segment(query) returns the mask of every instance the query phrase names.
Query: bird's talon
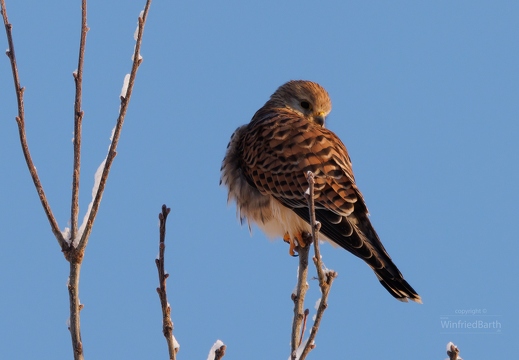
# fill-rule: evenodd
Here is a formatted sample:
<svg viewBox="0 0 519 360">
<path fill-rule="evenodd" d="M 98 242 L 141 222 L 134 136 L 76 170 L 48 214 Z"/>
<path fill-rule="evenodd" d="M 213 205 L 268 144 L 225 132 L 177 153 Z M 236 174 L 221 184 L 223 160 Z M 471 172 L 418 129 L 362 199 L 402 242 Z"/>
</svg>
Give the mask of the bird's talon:
<svg viewBox="0 0 519 360">
<path fill-rule="evenodd" d="M 298 246 L 302 247 L 302 248 L 306 247 L 306 243 L 303 238 L 303 234 L 301 233 L 297 233 L 295 236 L 296 240 L 298 244 Z"/>
<path fill-rule="evenodd" d="M 284 241 L 289 244 L 289 255 L 293 257 L 297 257 L 299 255 L 295 255 L 295 250 L 297 245 L 294 239 L 291 238 L 289 233 L 287 232 L 286 232 L 283 237 L 283 241 Z"/>
</svg>

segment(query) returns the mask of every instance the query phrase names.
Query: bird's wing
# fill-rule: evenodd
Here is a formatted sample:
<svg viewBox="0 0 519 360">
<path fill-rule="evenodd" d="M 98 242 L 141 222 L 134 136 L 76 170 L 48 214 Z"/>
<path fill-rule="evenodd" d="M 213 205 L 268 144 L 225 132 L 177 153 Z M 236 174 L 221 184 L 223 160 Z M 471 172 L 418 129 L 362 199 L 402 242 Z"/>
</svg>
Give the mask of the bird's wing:
<svg viewBox="0 0 519 360">
<path fill-rule="evenodd" d="M 368 219 L 368 211 L 361 193 L 356 186 L 350 159 L 345 146 L 333 132 L 309 122 L 292 112 L 280 109 L 274 111 L 258 111 L 249 125 L 242 142 L 242 171 L 249 184 L 265 195 L 272 196 L 309 223 L 308 204 L 304 194 L 308 187 L 306 173 L 311 170 L 315 175 L 315 197 L 316 217 L 321 223 L 321 232 L 331 240 L 365 261 L 374 270 L 382 284 L 393 296 L 405 302 L 408 298 L 419 302 L 419 297 L 406 281 L 392 261 Z"/>
<path fill-rule="evenodd" d="M 278 109 L 278 111 L 261 114 L 257 113 L 249 125 L 249 129 L 243 137 L 243 148 L 242 152 L 244 174 L 252 185 L 265 195 L 271 195 L 283 202 L 290 207 L 308 207 L 304 194 L 308 186 L 306 175 L 307 171 L 311 171 L 316 175 L 315 193 L 316 206 L 347 217 L 354 209 L 353 204 L 362 196 L 356 188 L 352 171 L 350 158 L 344 145 L 336 135 L 327 129 L 310 123 L 303 118 L 291 112 Z"/>
<path fill-rule="evenodd" d="M 308 212 L 308 204 L 304 194 L 308 187 L 306 175 L 309 170 L 315 174 L 315 204 L 320 218 L 331 225 L 340 225 L 338 231 L 345 236 L 351 235 L 353 228 L 345 219 L 356 210 L 355 203 L 361 203 L 363 210 L 367 212 L 361 193 L 356 187 L 350 159 L 345 146 L 333 132 L 309 122 L 292 112 L 277 109 L 277 111 L 257 113 L 249 125 L 242 142 L 243 173 L 249 183 L 263 194 L 272 196 L 289 208 L 299 213 L 299 209 Z M 336 242 L 343 247 L 348 247 L 347 244 Z"/>
</svg>

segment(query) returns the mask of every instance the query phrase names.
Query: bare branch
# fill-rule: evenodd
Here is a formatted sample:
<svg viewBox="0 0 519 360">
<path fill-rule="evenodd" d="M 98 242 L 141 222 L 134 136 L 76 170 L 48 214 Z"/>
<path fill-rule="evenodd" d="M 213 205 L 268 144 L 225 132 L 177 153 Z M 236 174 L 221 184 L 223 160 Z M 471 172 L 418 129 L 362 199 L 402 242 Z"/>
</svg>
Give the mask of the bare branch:
<svg viewBox="0 0 519 360">
<path fill-rule="evenodd" d="M 81 247 L 75 249 L 69 245 L 61 232 L 49 205 L 35 167 L 32 161 L 26 138 L 23 95 L 24 91 L 20 83 L 12 35 L 12 26 L 8 20 L 5 4 L 5 0 L 0 0 L 1 9 L 9 46 L 7 53 L 11 63 L 18 108 L 18 114 L 16 118 L 22 150 L 30 173 L 53 232 L 66 258 L 70 263 L 70 273 L 68 286 L 70 305 L 70 329 L 73 347 L 74 359 L 78 360 L 83 359 L 83 347 L 80 332 L 80 311 L 82 307 L 79 301 L 79 275 L 85 247 L 97 211 L 108 173 L 110 165 L 115 155 L 115 150 L 120 133 L 120 129 L 126 112 L 137 69 L 141 62 L 138 56 L 134 59 L 130 81 L 130 87 L 121 107 L 118 123 L 118 132 L 115 140 L 112 144 L 107 160 L 108 165 L 104 169 L 104 177 L 96 197 L 95 210 L 90 212 L 87 229 L 82 235 Z M 82 79 L 86 36 L 88 29 L 86 25 L 86 14 L 87 4 L 86 0 L 82 0 L 82 18 L 78 65 L 77 73 L 74 73 L 76 92 L 74 111 L 75 122 L 74 127 L 74 161 L 71 208 L 71 239 L 76 239 L 78 228 L 78 202 L 80 167 L 81 125 L 83 114 L 81 109 L 82 89 Z M 146 6 L 143 17 L 139 19 L 139 32 L 137 40 L 136 51 L 138 53 L 142 39 L 144 25 L 150 3 L 148 0 Z"/>
<path fill-rule="evenodd" d="M 71 218 L 71 235 L 70 240 L 72 244 L 77 235 L 79 206 L 80 166 L 80 162 L 82 127 L 83 112 L 81 107 L 82 97 L 83 67 L 87 33 L 89 29 L 87 27 L 87 5 L 86 0 L 82 0 L 82 13 L 81 30 L 79 51 L 77 72 L 73 72 L 76 91 L 75 95 L 74 114 L 74 154 L 72 184 Z"/>
<path fill-rule="evenodd" d="M 151 4 L 151 0 L 147 0 L 146 4 L 141 16 L 138 19 L 138 30 L 137 37 L 133 59 L 133 63 L 127 90 L 125 97 L 121 96 L 121 105 L 119 115 L 117 120 L 113 137 L 107 156 L 105 164 L 97 192 L 91 208 L 85 228 L 80 240 L 77 248 L 78 252 L 82 252 L 87 244 L 90 233 L 97 214 L 112 163 L 116 155 L 116 151 L 121 132 L 133 89 L 138 68 L 142 62 L 140 51 L 143 35 L 144 28 L 148 14 L 149 8 Z"/>
<path fill-rule="evenodd" d="M 303 323 L 302 321 L 302 326 L 299 339 L 298 346 L 301 346 L 304 336 L 306 329 L 307 320 L 309 315 L 309 309 L 305 309 L 304 314 Z"/>
<path fill-rule="evenodd" d="M 292 294 L 291 298 L 294 302 L 294 313 L 291 337 L 291 358 L 296 360 L 297 354 L 296 355 L 297 349 L 300 345 L 300 337 L 302 324 L 304 317 L 304 301 L 308 287 L 307 281 L 308 271 L 308 261 L 311 241 L 310 234 L 304 233 L 302 235 L 303 241 L 307 244 L 301 244 L 297 246 L 297 251 L 299 259 L 298 276 L 296 288 L 296 292 Z M 305 245 L 307 246 L 300 246 Z"/>
<path fill-rule="evenodd" d="M 79 294 L 79 282 L 81 266 L 81 262 L 70 261 L 70 272 L 68 285 L 70 312 L 70 323 L 69 330 L 71 334 L 72 343 L 74 359 L 77 360 L 84 360 L 83 351 L 83 347 L 80 330 L 80 312 L 83 307 L 80 303 Z"/>
<path fill-rule="evenodd" d="M 324 311 L 327 307 L 327 301 L 330 289 L 333 281 L 337 275 L 335 271 L 324 270 L 324 266 L 321 259 L 318 236 L 321 225 L 316 219 L 315 212 L 314 192 L 315 178 L 314 174 L 311 172 L 307 172 L 307 179 L 309 186 L 307 196 L 309 204 L 310 222 L 312 230 L 312 236 L 314 248 L 314 255 L 313 260 L 318 274 L 319 284 L 321 292 L 321 299 L 317 311 L 315 320 L 311 330 L 310 335 L 307 341 L 299 359 L 301 360 L 305 359 L 308 354 L 315 346 L 314 341 L 317 334 Z"/>
<path fill-rule="evenodd" d="M 307 174 L 307 179 L 309 186 L 307 195 L 309 206 L 310 222 L 312 229 L 312 236 L 314 247 L 315 256 L 314 259 L 314 263 L 317 260 L 320 266 L 316 263 L 316 268 L 318 275 L 319 282 L 321 287 L 324 285 L 320 284 L 325 281 L 325 277 L 320 253 L 319 242 L 318 236 L 321 225 L 316 219 L 315 211 L 314 190 L 315 181 L 315 177 L 313 173 L 309 171 Z"/>
<path fill-rule="evenodd" d="M 173 324 L 171 320 L 171 308 L 167 300 L 166 281 L 169 275 L 165 273 L 164 264 L 165 243 L 166 227 L 166 223 L 167 217 L 171 210 L 164 205 L 163 204 L 161 213 L 159 213 L 160 229 L 159 255 L 155 262 L 157 267 L 159 280 L 159 287 L 156 289 L 160 299 L 163 316 L 163 333 L 168 345 L 170 360 L 175 360 L 178 349 L 178 344 L 175 344 L 173 333 Z"/>
<path fill-rule="evenodd" d="M 81 266 L 84 251 L 75 252 L 73 246 L 75 238 L 76 239 L 78 227 L 79 195 L 81 139 L 81 128 L 83 113 L 81 109 L 82 93 L 83 66 L 86 41 L 86 36 L 88 29 L 86 24 L 87 18 L 87 0 L 82 0 L 82 7 L 80 40 L 78 62 L 78 68 L 74 75 L 75 85 L 76 89 L 74 111 L 74 153 L 72 183 L 71 218 L 70 248 L 65 252 L 65 256 L 70 263 L 70 271 L 68 288 L 69 292 L 70 318 L 70 329 L 74 360 L 80 360 L 84 359 L 83 346 L 81 338 L 80 323 L 80 312 L 82 308 L 79 299 L 79 282 Z"/>
<path fill-rule="evenodd" d="M 3 21 L 5 26 L 9 48 L 6 53 L 10 60 L 12 71 L 15 90 L 18 108 L 18 115 L 16 118 L 22 150 L 30 173 L 41 203 L 47 216 L 49 222 L 53 233 L 63 251 L 67 250 L 68 246 L 60 230 L 57 222 L 53 214 L 47 199 L 40 180 L 30 154 L 25 131 L 24 104 L 23 97 L 24 89 L 20 84 L 19 76 L 16 59 L 13 39 L 12 34 L 12 24 L 9 23 L 5 4 L 5 0 L 0 0 L 0 4 L 2 12 Z"/>
<path fill-rule="evenodd" d="M 337 275 L 337 273 L 333 271 L 326 271 L 326 282 L 324 287 L 321 287 L 322 297 L 317 311 L 315 320 L 311 330 L 309 338 L 304 349 L 300 358 L 301 360 L 306 358 L 307 354 L 312 350 L 314 346 L 313 344 L 319 328 L 323 314 L 328 305 L 327 301 L 330 289 L 333 281 Z"/>
</svg>

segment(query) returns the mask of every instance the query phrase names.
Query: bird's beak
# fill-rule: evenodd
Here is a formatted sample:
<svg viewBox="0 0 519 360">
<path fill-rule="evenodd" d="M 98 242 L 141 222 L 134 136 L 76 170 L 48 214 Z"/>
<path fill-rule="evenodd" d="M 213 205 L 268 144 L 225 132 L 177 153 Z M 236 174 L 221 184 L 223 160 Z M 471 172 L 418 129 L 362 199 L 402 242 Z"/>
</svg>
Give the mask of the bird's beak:
<svg viewBox="0 0 519 360">
<path fill-rule="evenodd" d="M 325 116 L 324 112 L 319 112 L 314 115 L 314 120 L 317 125 L 324 127 L 325 120 Z"/>
</svg>

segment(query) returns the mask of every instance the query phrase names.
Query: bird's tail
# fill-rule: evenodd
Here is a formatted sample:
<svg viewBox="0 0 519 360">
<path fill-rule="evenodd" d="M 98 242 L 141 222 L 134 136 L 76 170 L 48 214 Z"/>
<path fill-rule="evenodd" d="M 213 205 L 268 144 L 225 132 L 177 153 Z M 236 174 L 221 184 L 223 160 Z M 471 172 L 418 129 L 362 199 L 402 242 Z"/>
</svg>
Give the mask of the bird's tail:
<svg viewBox="0 0 519 360">
<path fill-rule="evenodd" d="M 366 262 L 373 270 L 382 285 L 392 296 L 401 301 L 405 302 L 411 300 L 422 304 L 421 298 L 413 288 L 406 281 L 392 260 L 382 244 L 367 215 L 367 209 L 360 204 L 356 203 L 360 210 L 353 213 L 346 217 L 337 214 L 325 209 L 316 209 L 316 214 L 317 220 L 321 222 L 321 233 L 336 244 L 345 249 Z M 293 209 L 299 216 L 309 222 L 308 210 L 302 207 Z"/>
<path fill-rule="evenodd" d="M 405 302 L 411 300 L 418 303 L 422 303 L 421 297 L 417 293 L 405 279 L 385 249 L 367 216 L 363 214 L 356 214 L 355 219 L 351 225 L 354 229 L 351 237 L 358 237 L 357 242 L 361 244 L 364 249 L 358 252 L 362 254 L 370 253 L 369 257 L 356 255 L 362 258 L 372 268 L 383 287 L 394 297 L 399 300 Z"/>
<path fill-rule="evenodd" d="M 401 301 L 405 302 L 411 300 L 422 304 L 421 298 L 413 288 L 406 281 L 399 270 L 394 263 L 382 244 L 369 219 L 366 212 L 357 212 L 352 214 L 335 225 L 327 224 L 323 226 L 321 231 L 339 245 L 365 261 L 373 270 L 382 285 L 392 296 Z"/>
<path fill-rule="evenodd" d="M 422 303 L 421 297 L 417 293 L 407 282 L 400 273 L 394 264 L 393 265 L 398 272 L 398 276 L 395 276 L 389 273 L 386 268 L 378 269 L 373 269 L 381 284 L 392 296 L 401 301 L 406 302 L 409 300 L 407 299 L 414 301 L 418 303 Z"/>
</svg>

